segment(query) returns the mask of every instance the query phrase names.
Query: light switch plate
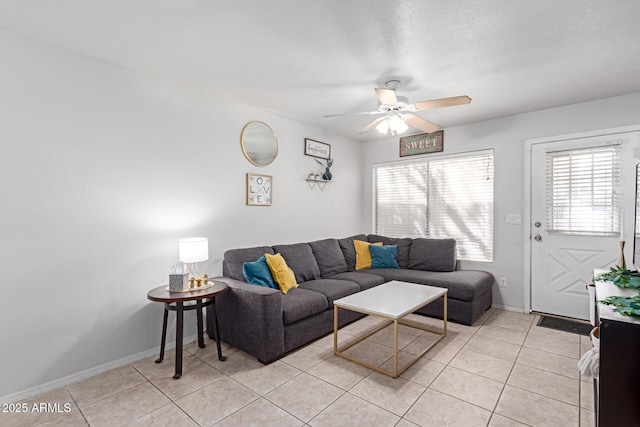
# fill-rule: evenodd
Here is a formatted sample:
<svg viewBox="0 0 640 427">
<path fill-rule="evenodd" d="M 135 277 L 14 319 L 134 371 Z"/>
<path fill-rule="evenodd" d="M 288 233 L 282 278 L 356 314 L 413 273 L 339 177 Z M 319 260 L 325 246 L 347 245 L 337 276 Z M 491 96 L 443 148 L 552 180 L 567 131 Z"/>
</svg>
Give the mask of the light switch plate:
<svg viewBox="0 0 640 427">
<path fill-rule="evenodd" d="M 508 224 L 512 224 L 521 225 L 522 223 L 522 218 L 521 214 L 506 214 L 505 219 L 505 223 Z"/>
</svg>

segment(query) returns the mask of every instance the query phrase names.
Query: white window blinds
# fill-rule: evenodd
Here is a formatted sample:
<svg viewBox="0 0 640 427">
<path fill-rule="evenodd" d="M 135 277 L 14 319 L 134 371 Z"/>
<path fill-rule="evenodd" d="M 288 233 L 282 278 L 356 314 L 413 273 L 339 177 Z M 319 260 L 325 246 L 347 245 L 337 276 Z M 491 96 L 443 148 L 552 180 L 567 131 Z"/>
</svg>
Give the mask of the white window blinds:
<svg viewBox="0 0 640 427">
<path fill-rule="evenodd" d="M 619 228 L 620 146 L 602 146 L 596 147 L 546 153 L 546 204 L 548 232 L 561 233 L 604 234 L 618 234 Z"/>
<path fill-rule="evenodd" d="M 395 237 L 414 237 L 453 238 L 457 240 L 458 259 L 491 262 L 493 258 L 493 192 L 494 186 L 493 151 L 484 151 L 476 154 L 426 160 L 416 163 L 381 165 L 374 168 L 374 193 L 373 197 L 374 209 L 374 233 Z"/>
<path fill-rule="evenodd" d="M 401 164 L 374 168 L 374 224 L 375 232 L 389 236 L 406 237 L 423 237 L 427 235 L 427 189 L 428 163 L 421 163 Z"/>
<path fill-rule="evenodd" d="M 429 161 L 429 191 L 428 210 L 429 236 L 435 238 L 451 237 L 456 239 L 459 259 L 489 262 L 493 260 L 493 214 L 494 184 L 493 155 L 469 156 Z"/>
</svg>

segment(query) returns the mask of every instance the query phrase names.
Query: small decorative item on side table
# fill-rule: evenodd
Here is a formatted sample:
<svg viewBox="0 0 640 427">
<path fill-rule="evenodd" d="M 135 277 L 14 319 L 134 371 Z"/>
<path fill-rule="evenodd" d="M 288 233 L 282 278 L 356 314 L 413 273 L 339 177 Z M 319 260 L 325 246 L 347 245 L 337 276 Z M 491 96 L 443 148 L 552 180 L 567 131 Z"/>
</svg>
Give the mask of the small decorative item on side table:
<svg viewBox="0 0 640 427">
<path fill-rule="evenodd" d="M 181 292 L 188 289 L 189 285 L 189 273 L 185 269 L 185 265 L 181 262 L 174 265 L 172 271 L 169 275 L 169 285 L 168 290 L 172 292 Z"/>
<path fill-rule="evenodd" d="M 198 347 L 204 348 L 203 316 L 202 311 L 203 307 L 211 306 L 213 317 L 212 321 L 214 326 L 215 338 L 219 360 L 223 361 L 227 358 L 222 355 L 217 317 L 215 307 L 215 297 L 227 291 L 228 287 L 226 283 L 222 282 L 208 282 L 212 285 L 205 288 L 183 292 L 170 292 L 165 285 L 153 289 L 148 292 L 147 296 L 149 300 L 164 303 L 165 307 L 164 312 L 162 333 L 159 358 L 154 362 L 159 363 L 163 362 L 166 339 L 168 311 L 176 311 L 176 336 L 175 369 L 174 379 L 179 379 L 182 374 L 183 330 L 183 317 L 184 311 L 197 310 Z M 195 301 L 195 305 L 184 305 L 184 302 Z"/>
</svg>

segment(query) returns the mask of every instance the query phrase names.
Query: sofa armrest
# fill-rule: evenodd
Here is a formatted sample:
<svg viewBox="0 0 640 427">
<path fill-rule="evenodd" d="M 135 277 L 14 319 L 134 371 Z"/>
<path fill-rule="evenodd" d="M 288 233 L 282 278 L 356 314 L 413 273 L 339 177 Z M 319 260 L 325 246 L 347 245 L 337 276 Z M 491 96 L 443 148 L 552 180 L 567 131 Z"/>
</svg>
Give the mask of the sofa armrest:
<svg viewBox="0 0 640 427">
<path fill-rule="evenodd" d="M 215 305 L 221 340 L 232 346 L 255 356 L 263 363 L 269 363 L 285 355 L 283 313 L 281 298 L 282 294 L 279 290 L 254 285 L 225 277 L 219 277 L 214 279 L 226 283 L 229 287 L 228 291 L 216 297 Z M 207 306 L 207 329 L 210 337 L 214 339 L 213 326 L 212 306 Z"/>
</svg>

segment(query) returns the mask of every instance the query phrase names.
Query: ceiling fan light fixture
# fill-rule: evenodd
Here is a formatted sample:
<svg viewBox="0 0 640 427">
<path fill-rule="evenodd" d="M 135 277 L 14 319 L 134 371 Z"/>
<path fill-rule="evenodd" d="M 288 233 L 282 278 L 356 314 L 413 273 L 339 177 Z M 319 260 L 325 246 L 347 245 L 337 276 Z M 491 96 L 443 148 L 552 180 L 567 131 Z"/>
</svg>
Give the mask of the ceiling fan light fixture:
<svg viewBox="0 0 640 427">
<path fill-rule="evenodd" d="M 387 133 L 389 129 L 389 119 L 384 119 L 376 126 L 376 130 L 380 133 L 383 134 L 387 134 Z"/>
<path fill-rule="evenodd" d="M 389 128 L 396 134 L 405 132 L 409 128 L 408 126 L 402 119 L 399 115 L 394 115 L 389 118 Z"/>
</svg>

